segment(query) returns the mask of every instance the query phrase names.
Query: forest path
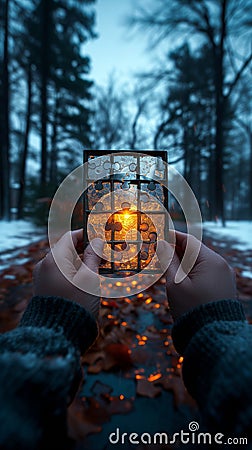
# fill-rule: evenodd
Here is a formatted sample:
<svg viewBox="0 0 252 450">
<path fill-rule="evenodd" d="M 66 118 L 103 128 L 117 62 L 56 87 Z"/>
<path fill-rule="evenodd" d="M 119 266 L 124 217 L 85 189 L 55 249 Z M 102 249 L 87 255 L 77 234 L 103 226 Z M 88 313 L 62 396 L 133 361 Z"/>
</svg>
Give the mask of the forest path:
<svg viewBox="0 0 252 450">
<path fill-rule="evenodd" d="M 119 427 L 121 433 L 165 432 L 171 435 L 182 427 L 186 432 L 190 421 L 200 421 L 198 410 L 195 404 L 184 388 L 181 376 L 181 361 L 172 344 L 171 337 L 172 320 L 169 311 L 165 294 L 164 278 L 140 295 L 113 300 L 103 299 L 100 317 L 100 335 L 95 344 L 83 358 L 84 380 L 78 397 L 69 409 L 69 427 L 71 435 L 80 442 L 78 449 L 94 449 L 99 450 L 113 448 L 108 439 L 109 434 Z M 16 326 L 27 303 L 32 294 L 32 286 L 31 279 L 33 267 L 48 251 L 48 241 L 44 239 L 14 251 L 8 258 L 9 266 L 0 273 L 0 332 L 7 331 Z M 215 239 L 207 231 L 204 235 L 204 242 L 211 248 L 224 256 L 235 269 L 239 296 L 243 304 L 248 320 L 252 322 L 252 278 L 243 276 L 244 268 L 251 271 L 252 257 L 252 249 L 242 251 L 235 248 L 236 243 L 232 240 Z M 178 223 L 176 227 L 182 231 L 183 227 Z M 128 443 L 121 448 L 131 448 Z M 133 446 L 141 450 L 141 446 Z M 160 448 L 155 444 L 154 449 Z M 4 258 L 4 252 L 0 257 Z"/>
</svg>

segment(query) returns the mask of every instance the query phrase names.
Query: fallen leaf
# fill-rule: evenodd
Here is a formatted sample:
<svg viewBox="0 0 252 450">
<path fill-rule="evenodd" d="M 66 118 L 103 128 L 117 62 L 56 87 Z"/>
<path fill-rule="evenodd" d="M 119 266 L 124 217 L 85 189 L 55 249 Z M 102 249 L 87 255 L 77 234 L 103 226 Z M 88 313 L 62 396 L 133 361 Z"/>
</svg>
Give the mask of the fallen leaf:
<svg viewBox="0 0 252 450">
<path fill-rule="evenodd" d="M 88 434 L 101 432 L 102 427 L 96 424 L 89 420 L 88 415 L 85 411 L 82 403 L 80 399 L 76 398 L 73 402 L 68 409 L 67 422 L 68 420 L 68 432 L 69 436 L 76 441 L 83 440 Z"/>
<path fill-rule="evenodd" d="M 136 393 L 141 396 L 152 398 L 157 397 L 161 392 L 161 388 L 155 386 L 154 383 L 150 382 L 146 379 L 139 379 L 138 381 L 137 379 L 137 384 Z"/>
</svg>

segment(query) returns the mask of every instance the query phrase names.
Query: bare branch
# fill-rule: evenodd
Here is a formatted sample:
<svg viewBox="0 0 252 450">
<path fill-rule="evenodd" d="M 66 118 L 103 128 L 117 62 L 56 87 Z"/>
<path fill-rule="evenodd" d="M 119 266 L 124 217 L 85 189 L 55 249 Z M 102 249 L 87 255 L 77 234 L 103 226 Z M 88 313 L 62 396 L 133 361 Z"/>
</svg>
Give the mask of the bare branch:
<svg viewBox="0 0 252 450">
<path fill-rule="evenodd" d="M 172 161 L 169 161 L 169 164 L 175 164 L 185 159 L 185 155 L 183 153 L 183 155 Z"/>
<path fill-rule="evenodd" d="M 246 134 L 250 134 L 251 132 L 251 125 L 248 123 L 237 117 L 236 116 L 235 121 L 239 126 L 243 129 Z"/>
<path fill-rule="evenodd" d="M 244 62 L 236 74 L 232 82 L 230 83 L 228 92 L 224 96 L 225 99 L 228 99 L 231 94 L 233 90 L 237 84 L 241 76 L 245 70 L 252 60 L 252 51 L 251 53 L 247 59 Z"/>
<path fill-rule="evenodd" d="M 202 9 L 197 6 L 196 1 L 189 5 L 182 5 L 178 2 L 174 2 L 169 8 L 167 14 L 165 9 L 162 4 L 161 4 L 149 12 L 147 9 L 139 6 L 134 16 L 128 17 L 126 21 L 126 24 L 131 27 L 138 27 L 146 32 L 151 31 L 151 41 L 149 46 L 151 49 L 155 48 L 158 44 L 169 36 L 186 31 L 193 31 L 197 33 L 208 35 L 213 41 L 214 46 L 213 29 L 210 24 L 209 12 L 204 4 L 204 8 L 205 16 L 202 12 Z M 180 11 L 179 17 L 177 13 L 178 7 Z M 190 10 L 194 14 L 189 14 Z"/>
<path fill-rule="evenodd" d="M 145 102 L 139 100 L 137 109 L 132 125 L 132 139 L 130 144 L 130 148 L 135 151 L 135 147 L 137 139 L 137 130 L 136 132 L 138 121 L 143 111 L 145 106 Z"/>
</svg>

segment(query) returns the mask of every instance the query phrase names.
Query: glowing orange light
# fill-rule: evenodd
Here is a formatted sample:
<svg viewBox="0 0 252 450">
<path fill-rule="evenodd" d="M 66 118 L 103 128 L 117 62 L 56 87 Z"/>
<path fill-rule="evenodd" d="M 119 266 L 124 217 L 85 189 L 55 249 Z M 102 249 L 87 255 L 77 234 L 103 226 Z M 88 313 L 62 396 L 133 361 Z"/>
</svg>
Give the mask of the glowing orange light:
<svg viewBox="0 0 252 450">
<path fill-rule="evenodd" d="M 139 293 L 137 296 L 138 298 L 142 298 L 143 297 L 143 293 Z"/>
<path fill-rule="evenodd" d="M 147 341 L 148 337 L 147 339 L 147 336 L 142 336 L 142 340 Z"/>
<path fill-rule="evenodd" d="M 123 326 L 127 326 L 127 322 L 125 321 L 124 321 L 120 324 Z"/>
<path fill-rule="evenodd" d="M 115 284 L 117 285 L 115 286 L 122 286 L 122 282 L 117 281 Z"/>
<path fill-rule="evenodd" d="M 131 291 L 131 288 L 130 287 L 126 287 L 126 291 L 129 292 Z"/>
<path fill-rule="evenodd" d="M 157 302 L 154 306 L 156 309 L 160 308 L 160 304 L 158 303 Z"/>
<path fill-rule="evenodd" d="M 162 374 L 160 373 L 156 374 L 152 374 L 148 377 L 148 381 L 152 382 L 157 380 L 161 378 L 162 376 Z"/>
<path fill-rule="evenodd" d="M 178 362 L 181 363 L 182 363 L 184 358 L 182 356 L 180 357 L 179 358 Z"/>
<path fill-rule="evenodd" d="M 120 400 L 123 400 L 124 399 L 124 395 L 122 394 L 119 396 Z"/>
<path fill-rule="evenodd" d="M 104 301 L 103 299 L 102 304 L 102 305 L 106 306 L 110 304 L 109 303 L 108 301 Z"/>
<path fill-rule="evenodd" d="M 142 346 L 146 344 L 147 343 L 143 340 L 140 340 L 138 343 L 138 345 Z"/>
<path fill-rule="evenodd" d="M 137 380 L 146 378 L 142 375 L 137 374 L 135 377 Z"/>
<path fill-rule="evenodd" d="M 148 297 L 145 301 L 146 304 L 148 304 L 152 302 L 152 298 L 150 297 Z"/>
<path fill-rule="evenodd" d="M 164 341 L 164 346 L 168 346 L 169 344 L 169 342 L 168 341 Z"/>
<path fill-rule="evenodd" d="M 114 318 L 114 316 L 110 314 L 109 315 L 108 313 L 107 318 L 112 319 Z"/>
</svg>

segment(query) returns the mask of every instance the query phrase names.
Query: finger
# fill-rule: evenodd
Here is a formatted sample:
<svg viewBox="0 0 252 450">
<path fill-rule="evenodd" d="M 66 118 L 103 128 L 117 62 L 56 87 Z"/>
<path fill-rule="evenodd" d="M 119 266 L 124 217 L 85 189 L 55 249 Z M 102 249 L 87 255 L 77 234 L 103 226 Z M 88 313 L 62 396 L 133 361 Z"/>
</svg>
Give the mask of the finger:
<svg viewBox="0 0 252 450">
<path fill-rule="evenodd" d="M 96 273 L 98 273 L 99 263 L 100 265 L 101 260 L 101 256 L 103 252 L 104 242 L 104 241 L 98 238 L 96 238 L 92 240 L 91 244 L 88 245 L 84 252 L 83 261 L 86 266 L 92 271 Z"/>
<path fill-rule="evenodd" d="M 166 271 L 172 260 L 175 251 L 175 247 L 173 244 L 173 246 L 169 243 L 168 242 L 163 240 L 159 240 L 157 243 L 157 247 L 156 251 L 162 271 Z"/>
<path fill-rule="evenodd" d="M 80 229 L 78 230 L 70 231 L 64 234 L 57 242 L 54 247 L 51 248 L 51 253 L 55 259 L 60 261 L 64 260 L 69 262 L 75 266 L 76 258 L 78 258 L 78 254 L 75 248 L 81 243 L 83 239 L 82 230 Z"/>
<path fill-rule="evenodd" d="M 175 278 L 175 283 L 181 283 L 186 276 L 189 275 L 197 260 L 199 256 L 201 249 L 202 243 L 195 236 L 188 234 L 176 231 L 176 252 L 178 256 L 181 261 L 181 264 Z"/>
<path fill-rule="evenodd" d="M 72 280 L 75 275 L 77 271 L 77 260 L 80 259 L 76 251 L 74 244 L 77 245 L 77 244 L 81 238 L 81 230 L 77 230 L 74 232 L 70 231 L 64 234 L 57 242 L 54 247 L 51 247 L 51 251 L 47 254 L 44 261 L 45 267 L 51 267 L 51 270 L 60 270 L 63 275 L 69 280 Z"/>
<path fill-rule="evenodd" d="M 176 245 L 182 253 L 183 254 L 186 248 L 186 247 L 188 240 L 189 234 L 183 232 L 175 231 L 176 239 Z"/>
<path fill-rule="evenodd" d="M 175 277 L 180 267 L 180 261 L 178 256 L 175 250 L 175 247 L 165 241 L 159 241 L 159 242 L 157 246 L 157 255 L 159 259 L 161 266 L 163 270 L 166 270 L 166 273 L 167 287 L 174 283 Z"/>
<path fill-rule="evenodd" d="M 72 238 L 74 246 L 77 251 L 83 252 L 83 229 L 76 229 L 78 230 L 74 230 L 70 233 L 72 234 Z"/>
<path fill-rule="evenodd" d="M 101 259 L 100 255 L 103 251 L 104 243 L 100 238 L 96 238 L 88 245 L 84 252 L 83 258 L 83 262 L 76 274 L 74 278 L 74 281 L 78 287 L 80 289 L 86 292 L 91 293 L 95 296 L 100 297 L 100 280 L 98 270 Z"/>
<path fill-rule="evenodd" d="M 74 246 L 72 238 L 72 234 L 70 230 L 62 236 L 51 249 L 51 253 L 56 256 L 60 258 L 67 258 L 72 260 L 73 258 L 73 253 L 76 252 Z"/>
</svg>

